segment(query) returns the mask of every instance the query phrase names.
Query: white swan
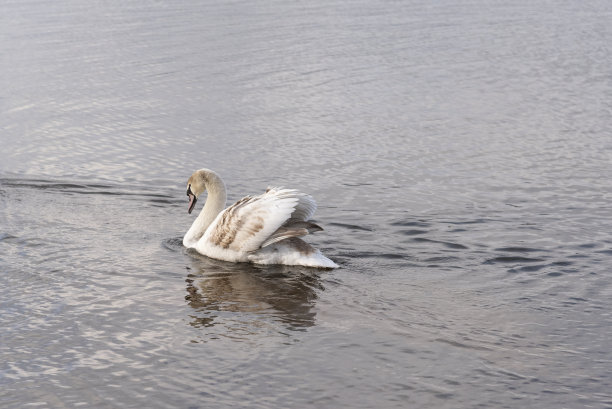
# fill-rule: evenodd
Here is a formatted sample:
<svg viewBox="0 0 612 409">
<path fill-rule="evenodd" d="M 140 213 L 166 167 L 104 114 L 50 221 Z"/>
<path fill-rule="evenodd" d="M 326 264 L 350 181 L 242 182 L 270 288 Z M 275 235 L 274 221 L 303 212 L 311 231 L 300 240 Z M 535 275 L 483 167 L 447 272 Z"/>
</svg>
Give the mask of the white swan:
<svg viewBox="0 0 612 409">
<path fill-rule="evenodd" d="M 299 237 L 323 229 L 309 220 L 316 210 L 316 204 L 312 197 L 293 189 L 269 188 L 263 194 L 256 196 L 246 196 L 224 210 L 227 196 L 225 184 L 216 173 L 208 169 L 200 169 L 192 174 L 187 183 L 187 195 L 189 199 L 188 214 L 192 211 L 198 198 L 204 191 L 208 191 L 208 197 L 202 210 L 183 238 L 184 247 L 194 248 L 200 253 L 212 258 L 234 262 L 251 262 L 261 264 L 274 264 L 297 265 L 325 268 L 337 268 L 337 265 Z"/>
</svg>

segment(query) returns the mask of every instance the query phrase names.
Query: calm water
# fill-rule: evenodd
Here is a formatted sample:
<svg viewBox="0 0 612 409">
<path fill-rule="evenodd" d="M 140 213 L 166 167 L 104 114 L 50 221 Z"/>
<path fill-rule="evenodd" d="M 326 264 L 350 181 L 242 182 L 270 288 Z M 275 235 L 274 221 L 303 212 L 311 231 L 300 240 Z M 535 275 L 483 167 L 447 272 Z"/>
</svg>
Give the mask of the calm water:
<svg viewBox="0 0 612 409">
<path fill-rule="evenodd" d="M 169 1 L 41 2 L 28 0 L 2 2 L 0 12 L 0 408 L 159 408 L 476 408 L 611 408 L 612 396 L 612 2 L 444 1 L 197 2 Z M 291 267 L 262 267 L 214 261 L 184 250 L 180 239 L 191 223 L 184 192 L 187 176 L 205 166 L 224 176 L 232 201 L 276 184 L 311 192 L 320 205 L 315 219 L 327 229 L 309 239 L 342 266 L 333 272 Z"/>
</svg>

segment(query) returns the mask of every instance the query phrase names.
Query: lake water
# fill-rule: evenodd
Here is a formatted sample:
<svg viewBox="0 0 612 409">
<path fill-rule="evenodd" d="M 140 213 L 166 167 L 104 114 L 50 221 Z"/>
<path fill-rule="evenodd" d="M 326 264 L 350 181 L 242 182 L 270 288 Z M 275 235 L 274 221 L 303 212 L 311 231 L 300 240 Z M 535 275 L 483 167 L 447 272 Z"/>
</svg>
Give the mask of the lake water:
<svg viewBox="0 0 612 409">
<path fill-rule="evenodd" d="M 0 402 L 2 408 L 448 408 L 611 408 L 612 399 L 612 3 L 608 1 L 345 1 L 70 1 L 46 2 L 27 0 L 0 4 Z M 320 205 L 314 219 L 326 229 L 308 239 L 342 267 L 336 270 L 258 266 L 215 261 L 185 250 L 180 240 L 194 218 L 187 214 L 186 180 L 196 168 L 211 167 L 224 178 L 232 201 L 277 184 L 311 193 Z"/>
</svg>

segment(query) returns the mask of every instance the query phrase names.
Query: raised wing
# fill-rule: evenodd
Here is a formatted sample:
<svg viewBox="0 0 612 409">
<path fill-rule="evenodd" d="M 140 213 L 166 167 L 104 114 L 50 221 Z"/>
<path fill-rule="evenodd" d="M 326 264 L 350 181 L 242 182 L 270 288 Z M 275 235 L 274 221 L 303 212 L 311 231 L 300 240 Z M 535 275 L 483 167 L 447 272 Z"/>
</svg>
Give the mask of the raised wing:
<svg viewBox="0 0 612 409">
<path fill-rule="evenodd" d="M 269 188 L 264 194 L 257 196 L 248 196 L 240 200 L 219 214 L 205 234 L 205 240 L 211 245 L 240 252 L 247 252 L 254 251 L 265 245 L 272 244 L 268 239 L 288 221 L 304 221 L 313 214 L 316 209 L 316 204 L 311 197 L 296 190 L 290 189 Z M 276 242 L 281 235 L 277 235 L 272 242 Z M 296 234 L 287 236 L 292 238 Z"/>
</svg>

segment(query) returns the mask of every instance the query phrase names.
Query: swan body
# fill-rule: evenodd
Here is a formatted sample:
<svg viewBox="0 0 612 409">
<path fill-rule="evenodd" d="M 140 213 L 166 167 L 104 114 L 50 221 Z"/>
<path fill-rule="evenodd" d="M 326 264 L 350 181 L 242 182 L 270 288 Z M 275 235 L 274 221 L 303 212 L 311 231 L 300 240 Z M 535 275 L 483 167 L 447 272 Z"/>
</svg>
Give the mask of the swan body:
<svg viewBox="0 0 612 409">
<path fill-rule="evenodd" d="M 312 197 L 293 189 L 268 188 L 265 193 L 255 196 L 246 196 L 227 208 L 225 206 L 227 197 L 225 185 L 220 177 L 210 169 L 200 169 L 192 174 L 187 183 L 187 194 L 189 198 L 189 214 L 193 210 L 198 198 L 204 191 L 208 191 L 208 196 L 204 207 L 183 238 L 183 245 L 209 257 L 232 262 L 251 262 L 259 264 L 274 264 L 297 265 L 324 268 L 334 268 L 338 267 L 335 263 L 304 241 L 300 237 L 323 229 L 309 220 L 316 210 L 316 203 Z"/>
</svg>

